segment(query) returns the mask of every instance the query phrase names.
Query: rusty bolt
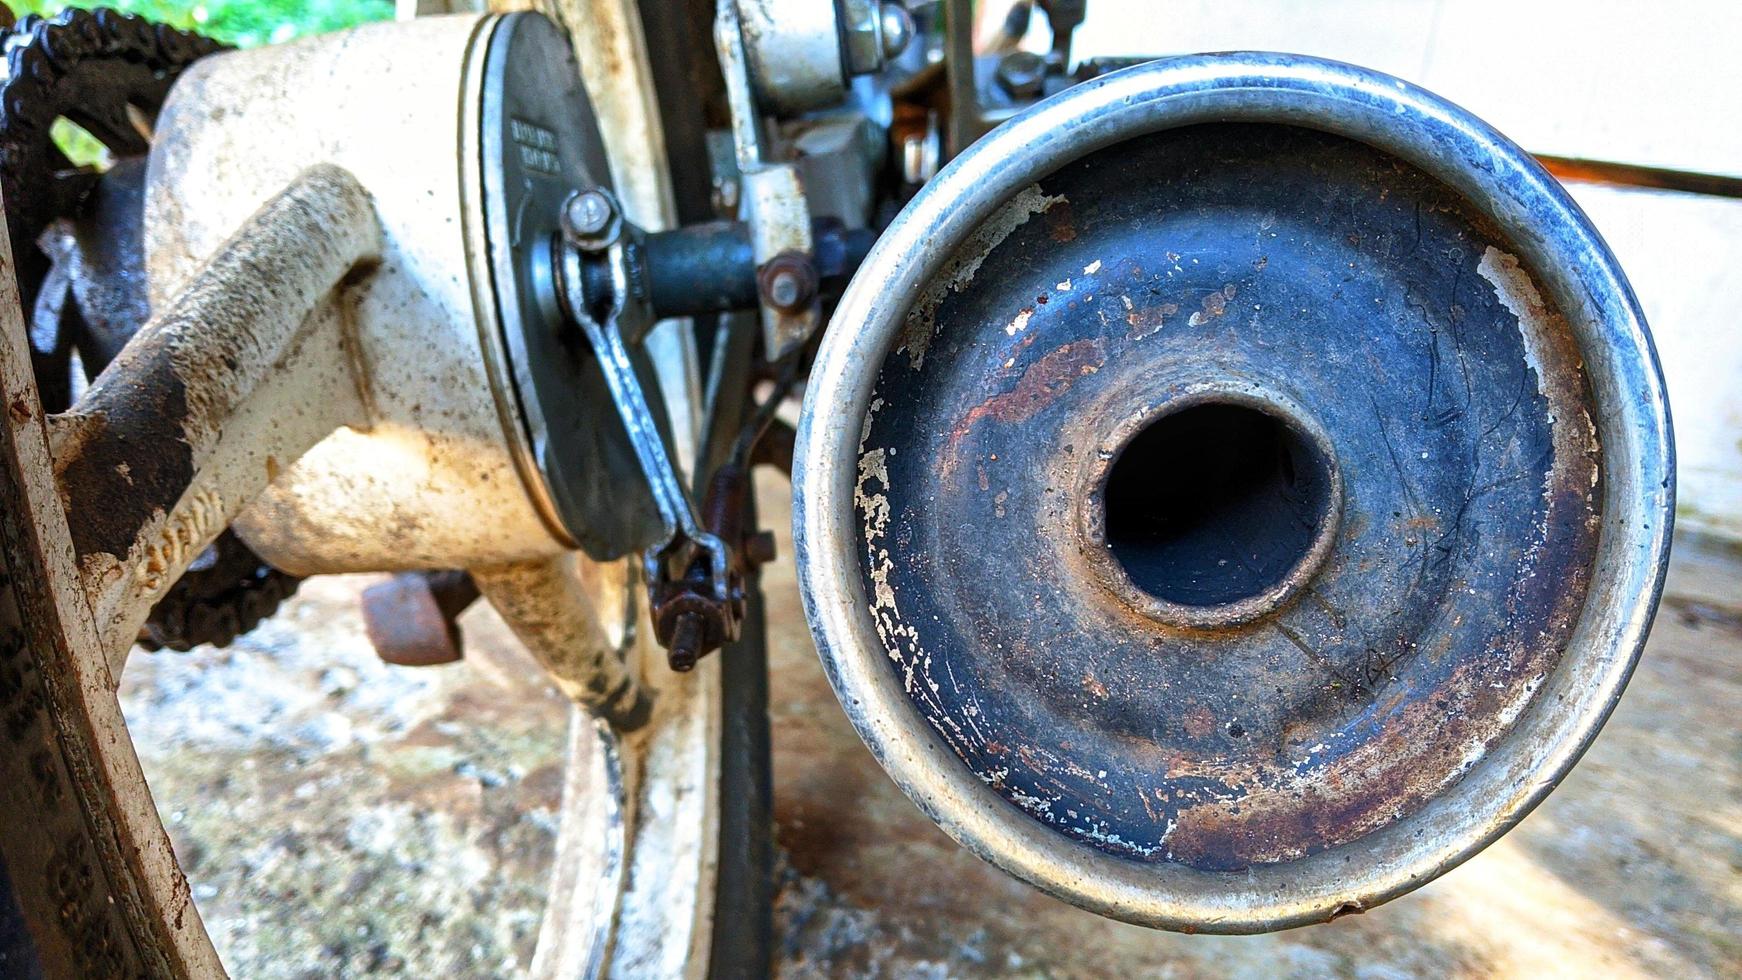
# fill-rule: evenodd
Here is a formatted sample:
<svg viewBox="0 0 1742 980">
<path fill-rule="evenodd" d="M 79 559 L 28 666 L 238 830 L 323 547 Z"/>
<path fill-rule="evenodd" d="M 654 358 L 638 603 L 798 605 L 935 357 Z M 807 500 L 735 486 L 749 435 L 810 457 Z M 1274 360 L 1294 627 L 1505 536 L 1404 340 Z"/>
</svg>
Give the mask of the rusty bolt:
<svg viewBox="0 0 1742 980">
<path fill-rule="evenodd" d="M 400 573 L 388 581 L 363 590 L 362 608 L 367 636 L 381 658 L 388 663 L 405 666 L 424 666 L 455 662 L 463 657 L 463 642 L 456 619 L 480 594 L 468 574 L 461 571 Z"/>
<path fill-rule="evenodd" d="M 805 308 L 815 298 L 818 286 L 817 272 L 808 257 L 796 252 L 787 252 L 776 256 L 763 265 L 758 274 L 758 281 L 762 297 L 768 305 L 781 312 L 796 312 Z"/>
<path fill-rule="evenodd" d="M 730 597 L 724 602 L 697 592 L 695 582 L 664 583 L 654 590 L 651 612 L 656 640 L 666 647 L 669 666 L 678 673 L 691 670 L 700 658 L 722 646 L 737 636 L 743 613 L 737 594 L 740 588 L 734 583 L 729 585 Z"/>
<path fill-rule="evenodd" d="M 562 219 L 565 235 L 576 244 L 584 248 L 602 249 L 613 243 L 621 226 L 616 206 L 607 192 L 600 188 L 589 188 L 572 193 L 564 203 Z"/>
<path fill-rule="evenodd" d="M 789 271 L 783 270 L 770 277 L 769 296 L 772 303 L 783 308 L 789 308 L 796 305 L 800 289 L 798 276 Z"/>
<path fill-rule="evenodd" d="M 774 561 L 777 555 L 776 540 L 772 531 L 763 530 L 747 538 L 744 543 L 744 555 L 747 562 L 754 566 L 761 566 Z"/>
<path fill-rule="evenodd" d="M 675 672 L 686 672 L 693 669 L 701 654 L 701 647 L 703 642 L 704 624 L 699 613 L 688 612 L 677 616 L 668 652 L 668 663 Z"/>
</svg>

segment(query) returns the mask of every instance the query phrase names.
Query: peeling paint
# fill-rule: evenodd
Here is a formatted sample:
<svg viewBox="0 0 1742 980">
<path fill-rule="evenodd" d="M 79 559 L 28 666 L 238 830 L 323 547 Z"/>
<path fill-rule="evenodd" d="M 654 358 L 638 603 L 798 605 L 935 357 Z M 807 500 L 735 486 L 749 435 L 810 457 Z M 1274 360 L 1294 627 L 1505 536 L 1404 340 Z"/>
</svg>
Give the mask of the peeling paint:
<svg viewBox="0 0 1742 980">
<path fill-rule="evenodd" d="M 1528 366 L 1536 381 L 1537 392 L 1548 402 L 1556 460 L 1568 462 L 1594 453 L 1598 443 L 1596 427 L 1584 402 L 1584 392 L 1570 392 L 1545 382 L 1545 377 L 1562 376 L 1568 355 L 1550 345 L 1548 338 L 1565 338 L 1569 332 L 1563 315 L 1547 306 L 1532 278 L 1515 256 L 1489 245 L 1478 262 L 1478 271 L 1491 285 L 1501 304 L 1517 318 Z M 1599 479 L 1599 467 L 1589 466 L 1589 486 L 1595 488 Z M 1551 492 L 1552 468 L 1544 478 L 1545 493 Z"/>
<path fill-rule="evenodd" d="M 1035 184 L 1026 187 L 977 228 L 930 281 L 907 315 L 897 349 L 907 353 L 912 369 L 917 370 L 923 366 L 927 350 L 938 329 L 936 314 L 939 307 L 950 294 L 962 291 L 973 279 L 988 254 L 1030 219 L 1066 201 L 1064 195 L 1047 195 Z"/>
</svg>

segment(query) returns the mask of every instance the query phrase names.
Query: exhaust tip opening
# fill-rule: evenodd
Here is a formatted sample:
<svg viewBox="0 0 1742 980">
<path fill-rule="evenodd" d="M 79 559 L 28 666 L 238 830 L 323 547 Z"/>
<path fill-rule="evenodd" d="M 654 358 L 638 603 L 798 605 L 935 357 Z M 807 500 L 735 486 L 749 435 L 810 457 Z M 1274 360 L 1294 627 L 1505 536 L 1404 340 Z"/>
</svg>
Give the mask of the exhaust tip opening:
<svg viewBox="0 0 1742 980">
<path fill-rule="evenodd" d="M 1113 458 L 1099 496 L 1104 543 L 1129 585 L 1153 601 L 1144 604 L 1185 625 L 1220 626 L 1245 621 L 1278 608 L 1314 573 L 1331 545 L 1339 510 L 1340 478 L 1328 442 L 1281 406 L 1213 396 L 1158 415 L 1131 436 Z"/>
</svg>

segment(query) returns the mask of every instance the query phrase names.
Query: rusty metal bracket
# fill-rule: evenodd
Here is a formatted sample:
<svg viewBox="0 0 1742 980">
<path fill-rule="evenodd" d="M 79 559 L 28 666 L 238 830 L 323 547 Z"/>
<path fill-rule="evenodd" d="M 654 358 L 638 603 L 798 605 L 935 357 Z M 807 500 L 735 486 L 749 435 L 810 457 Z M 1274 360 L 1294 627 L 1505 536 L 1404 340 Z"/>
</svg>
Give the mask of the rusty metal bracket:
<svg viewBox="0 0 1742 980">
<path fill-rule="evenodd" d="M 361 599 L 366 634 L 382 661 L 401 666 L 428 666 L 455 662 L 463 658 L 463 640 L 457 618 L 481 593 L 469 573 L 463 571 L 403 572 L 364 590 Z"/>
</svg>

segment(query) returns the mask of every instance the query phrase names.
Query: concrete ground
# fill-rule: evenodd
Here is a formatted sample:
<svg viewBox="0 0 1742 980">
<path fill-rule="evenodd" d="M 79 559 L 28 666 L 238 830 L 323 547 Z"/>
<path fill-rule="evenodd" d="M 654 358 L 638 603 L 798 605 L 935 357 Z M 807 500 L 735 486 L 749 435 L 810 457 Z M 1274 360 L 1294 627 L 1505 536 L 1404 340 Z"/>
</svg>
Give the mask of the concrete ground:
<svg viewBox="0 0 1742 980">
<path fill-rule="evenodd" d="M 786 559 L 767 574 L 781 896 L 777 912 L 778 972 L 785 977 L 1071 977 L 1742 976 L 1742 559 L 1683 541 L 1651 641 L 1626 697 L 1582 765 L 1521 828 L 1438 881 L 1387 906 L 1326 925 L 1258 938 L 1186 937 L 1112 923 L 1053 900 L 969 856 L 923 818 L 882 773 L 846 723 L 816 661 Z M 563 708 L 487 609 L 467 613 L 468 660 L 452 667 L 409 669 L 381 665 L 363 639 L 354 597 L 367 578 L 313 580 L 279 617 L 229 650 L 138 656 L 129 664 L 123 697 L 148 776 L 208 927 L 233 975 L 249 977 L 514 976 L 524 971 L 536 932 L 558 793 Z M 766 519 L 785 534 L 787 485 L 774 477 L 760 485 Z"/>
</svg>

